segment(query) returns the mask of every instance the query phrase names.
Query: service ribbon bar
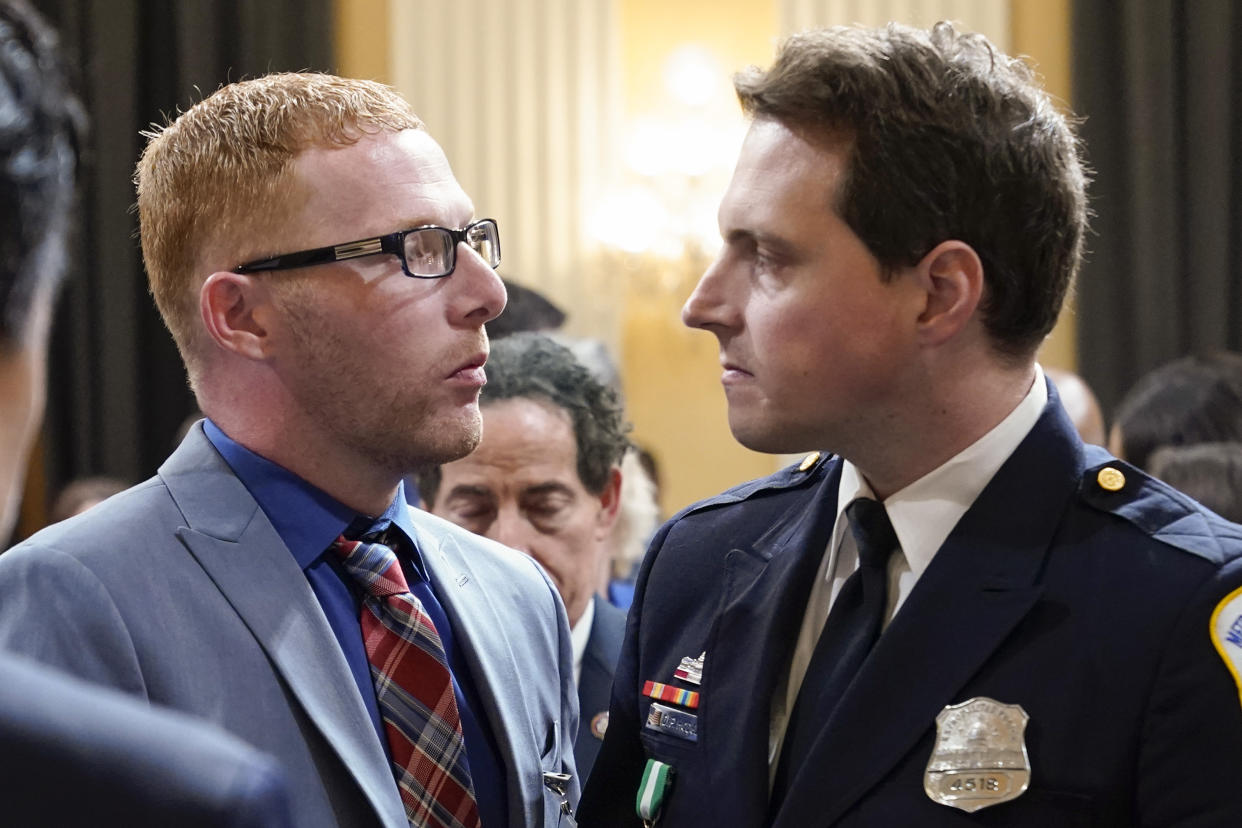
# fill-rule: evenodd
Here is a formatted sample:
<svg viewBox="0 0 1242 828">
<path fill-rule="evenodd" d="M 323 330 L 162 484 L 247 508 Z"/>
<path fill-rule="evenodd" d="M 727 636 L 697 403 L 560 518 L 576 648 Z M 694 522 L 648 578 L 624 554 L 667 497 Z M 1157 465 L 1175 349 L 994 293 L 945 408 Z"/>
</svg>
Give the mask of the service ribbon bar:
<svg viewBox="0 0 1242 828">
<path fill-rule="evenodd" d="M 644 685 L 643 695 L 662 701 L 669 702 L 695 710 L 699 704 L 699 693 L 678 688 L 666 684 L 647 680 Z"/>
</svg>

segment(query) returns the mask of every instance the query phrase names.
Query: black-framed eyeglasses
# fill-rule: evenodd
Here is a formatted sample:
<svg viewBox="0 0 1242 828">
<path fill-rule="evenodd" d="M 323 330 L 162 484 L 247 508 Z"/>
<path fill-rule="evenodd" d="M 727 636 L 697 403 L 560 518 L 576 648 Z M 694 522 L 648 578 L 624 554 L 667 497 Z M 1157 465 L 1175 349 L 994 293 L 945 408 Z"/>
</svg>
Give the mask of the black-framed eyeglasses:
<svg viewBox="0 0 1242 828">
<path fill-rule="evenodd" d="M 430 225 L 347 243 L 285 254 L 240 265 L 233 272 L 241 274 L 291 269 L 379 254 L 393 254 L 400 259 L 405 275 L 416 278 L 440 278 L 450 275 L 455 270 L 457 246 L 463 241 L 494 269 L 499 265 L 501 258 L 498 227 L 494 219 L 478 219 L 460 230 Z"/>
</svg>

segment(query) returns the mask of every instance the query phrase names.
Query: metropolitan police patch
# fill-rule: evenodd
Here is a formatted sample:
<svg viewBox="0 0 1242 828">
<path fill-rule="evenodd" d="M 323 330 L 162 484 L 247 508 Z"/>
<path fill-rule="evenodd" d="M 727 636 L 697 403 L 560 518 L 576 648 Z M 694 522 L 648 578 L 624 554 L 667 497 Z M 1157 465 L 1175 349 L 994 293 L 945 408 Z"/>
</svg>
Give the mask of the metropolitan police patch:
<svg viewBox="0 0 1242 828">
<path fill-rule="evenodd" d="M 1217 606 L 1210 619 L 1210 633 L 1213 645 L 1221 656 L 1239 688 L 1240 698 L 1242 700 L 1242 587 L 1228 594 Z"/>
</svg>

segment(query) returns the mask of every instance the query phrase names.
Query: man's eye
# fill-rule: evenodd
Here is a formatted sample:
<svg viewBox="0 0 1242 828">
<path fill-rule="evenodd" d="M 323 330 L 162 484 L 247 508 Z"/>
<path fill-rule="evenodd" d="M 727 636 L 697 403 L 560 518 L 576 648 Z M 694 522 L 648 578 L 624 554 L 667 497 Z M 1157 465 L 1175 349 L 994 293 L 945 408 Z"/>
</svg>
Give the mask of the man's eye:
<svg viewBox="0 0 1242 828">
<path fill-rule="evenodd" d="M 568 503 L 564 498 L 558 497 L 554 498 L 542 498 L 537 501 L 529 502 L 523 506 L 525 514 L 530 521 L 542 529 L 554 528 L 558 525 Z"/>
<path fill-rule="evenodd" d="M 483 503 L 466 502 L 453 505 L 449 511 L 452 521 L 468 528 L 476 528 L 481 525 L 485 525 L 490 522 L 493 511 L 489 504 Z"/>
</svg>

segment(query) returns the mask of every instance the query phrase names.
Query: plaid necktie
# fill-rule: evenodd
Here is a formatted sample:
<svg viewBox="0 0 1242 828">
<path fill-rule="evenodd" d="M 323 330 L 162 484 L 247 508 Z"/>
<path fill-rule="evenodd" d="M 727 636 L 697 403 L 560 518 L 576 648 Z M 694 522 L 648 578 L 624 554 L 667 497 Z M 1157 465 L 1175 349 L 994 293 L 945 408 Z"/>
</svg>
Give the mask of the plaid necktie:
<svg viewBox="0 0 1242 828">
<path fill-rule="evenodd" d="M 418 598 L 411 594 L 393 549 L 381 543 L 352 541 L 340 536 L 331 547 L 353 579 L 365 591 L 361 612 L 361 628 L 381 715 L 391 752 L 394 773 L 410 825 L 419 828 L 477 828 L 481 825 L 467 761 L 460 718 L 444 647 L 436 628 Z"/>
</svg>

